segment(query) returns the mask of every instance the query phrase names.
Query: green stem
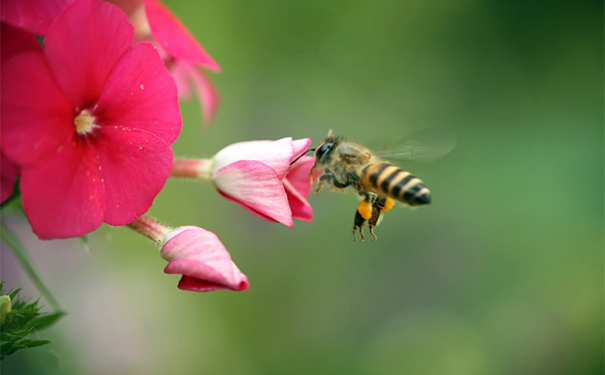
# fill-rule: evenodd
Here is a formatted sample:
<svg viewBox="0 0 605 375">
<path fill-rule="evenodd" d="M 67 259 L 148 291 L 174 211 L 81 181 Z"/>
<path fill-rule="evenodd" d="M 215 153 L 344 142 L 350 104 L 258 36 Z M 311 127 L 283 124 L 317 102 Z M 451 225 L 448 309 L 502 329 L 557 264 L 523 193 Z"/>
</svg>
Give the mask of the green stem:
<svg viewBox="0 0 605 375">
<path fill-rule="evenodd" d="M 16 258 L 37 288 L 41 294 L 55 311 L 61 311 L 61 310 L 57 301 L 38 275 L 25 249 L 18 239 L 6 226 L 2 225 L 0 229 L 0 236 L 2 240 L 11 250 Z"/>
</svg>

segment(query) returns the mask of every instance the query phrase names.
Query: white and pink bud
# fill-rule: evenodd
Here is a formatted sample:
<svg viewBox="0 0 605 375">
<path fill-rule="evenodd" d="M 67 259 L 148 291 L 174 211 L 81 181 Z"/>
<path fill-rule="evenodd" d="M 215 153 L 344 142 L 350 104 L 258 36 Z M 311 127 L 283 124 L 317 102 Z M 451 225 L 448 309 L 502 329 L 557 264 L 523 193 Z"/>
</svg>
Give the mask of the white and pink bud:
<svg viewBox="0 0 605 375">
<path fill-rule="evenodd" d="M 308 138 L 297 140 L 288 137 L 275 141 L 253 141 L 236 143 L 226 147 L 220 151 L 210 160 L 198 160 L 188 159 L 174 160 L 172 176 L 212 180 L 221 195 L 239 204 L 246 209 L 264 219 L 277 222 L 292 227 L 294 218 L 305 221 L 312 220 L 312 209 L 306 199 L 311 189 L 308 177 L 313 164 L 313 157 L 303 157 L 291 166 L 292 161 L 307 150 L 311 142 Z"/>
<path fill-rule="evenodd" d="M 249 285 L 247 278 L 239 269 L 232 260 L 229 253 L 214 233 L 195 226 L 184 226 L 174 229 L 167 227 L 151 218 L 143 216 L 128 225 L 132 228 L 158 243 L 161 248 L 160 255 L 169 262 L 163 271 L 168 274 L 178 274 L 182 275 L 178 288 L 184 290 L 200 292 L 212 291 L 222 289 L 230 289 L 236 291 L 242 291 L 248 289 Z"/>
</svg>

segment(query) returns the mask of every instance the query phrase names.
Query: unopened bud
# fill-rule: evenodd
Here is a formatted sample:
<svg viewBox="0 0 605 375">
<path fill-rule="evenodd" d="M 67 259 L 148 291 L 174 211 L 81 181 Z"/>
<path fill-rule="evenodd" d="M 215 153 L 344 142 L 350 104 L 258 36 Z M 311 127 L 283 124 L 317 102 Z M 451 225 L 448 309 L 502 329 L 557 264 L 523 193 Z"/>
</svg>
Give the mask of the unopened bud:
<svg viewBox="0 0 605 375">
<path fill-rule="evenodd" d="M 11 311 L 12 306 L 10 296 L 6 295 L 2 295 L 1 297 L 0 295 L 0 324 L 4 323 L 8 315 Z"/>
</svg>

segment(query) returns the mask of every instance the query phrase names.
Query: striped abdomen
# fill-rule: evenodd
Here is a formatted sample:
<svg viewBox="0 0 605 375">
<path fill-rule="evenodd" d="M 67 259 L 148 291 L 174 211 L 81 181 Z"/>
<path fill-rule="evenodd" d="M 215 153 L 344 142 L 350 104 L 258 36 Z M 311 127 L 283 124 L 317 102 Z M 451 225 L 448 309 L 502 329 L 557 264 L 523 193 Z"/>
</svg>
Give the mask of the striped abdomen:
<svg viewBox="0 0 605 375">
<path fill-rule="evenodd" d="M 361 179 L 363 186 L 373 192 L 399 201 L 413 206 L 417 205 L 428 204 L 431 200 L 430 191 L 420 179 L 401 169 L 391 164 L 385 163 L 375 163 L 364 168 Z"/>
</svg>

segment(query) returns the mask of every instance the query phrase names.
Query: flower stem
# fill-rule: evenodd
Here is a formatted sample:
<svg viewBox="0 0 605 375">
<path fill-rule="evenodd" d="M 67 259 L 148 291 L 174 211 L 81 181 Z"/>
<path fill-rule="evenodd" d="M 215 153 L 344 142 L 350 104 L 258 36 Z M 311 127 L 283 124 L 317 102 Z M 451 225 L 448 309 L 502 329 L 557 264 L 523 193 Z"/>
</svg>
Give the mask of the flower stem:
<svg viewBox="0 0 605 375">
<path fill-rule="evenodd" d="M 57 301 L 50 291 L 45 285 L 39 276 L 32 263 L 25 249 L 18 239 L 16 235 L 9 230 L 6 226 L 2 225 L 1 227 L 0 234 L 2 240 L 11 250 L 15 257 L 41 294 L 46 300 L 55 312 L 61 311 L 61 310 Z"/>
<path fill-rule="evenodd" d="M 213 159 L 174 159 L 173 164 L 170 176 L 175 177 L 194 178 L 208 180 L 212 179 Z"/>
<path fill-rule="evenodd" d="M 171 232 L 173 229 L 162 224 L 156 220 L 148 216 L 142 215 L 137 219 L 126 226 L 142 234 L 158 244 L 162 244 L 167 234 Z"/>
</svg>

